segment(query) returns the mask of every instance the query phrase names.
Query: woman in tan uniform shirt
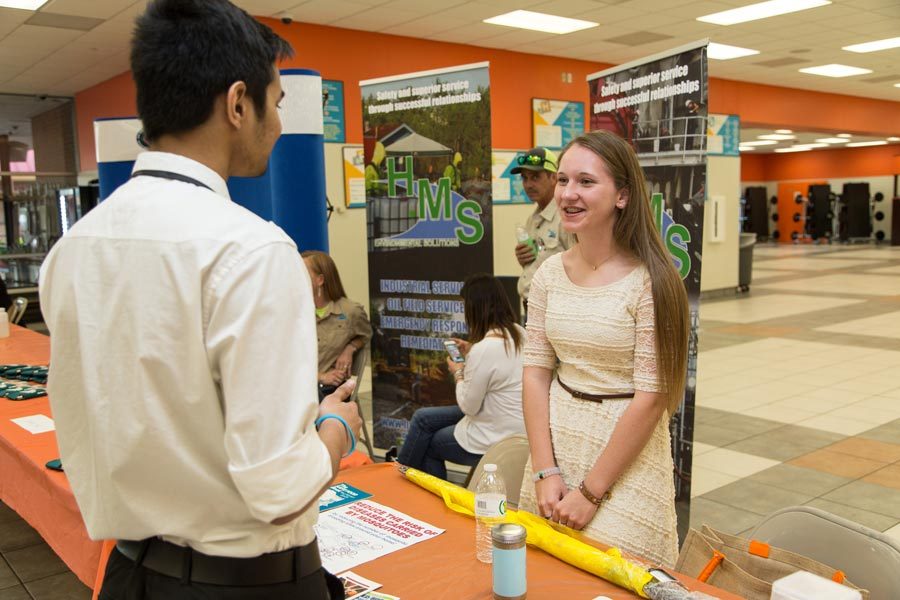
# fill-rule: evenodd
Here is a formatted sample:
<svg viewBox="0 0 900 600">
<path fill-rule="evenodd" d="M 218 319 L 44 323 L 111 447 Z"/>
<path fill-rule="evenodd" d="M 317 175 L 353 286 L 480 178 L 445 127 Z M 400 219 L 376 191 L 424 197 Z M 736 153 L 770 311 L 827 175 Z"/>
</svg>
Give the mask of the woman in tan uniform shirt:
<svg viewBox="0 0 900 600">
<path fill-rule="evenodd" d="M 316 310 L 318 342 L 318 379 L 320 390 L 320 398 L 330 393 L 338 386 L 350 377 L 353 358 L 355 352 L 365 347 L 372 335 L 370 322 L 362 305 L 347 298 L 339 274 L 332 258 L 323 252 L 315 251 L 307 251 L 302 253 L 312 284 Z"/>
</svg>

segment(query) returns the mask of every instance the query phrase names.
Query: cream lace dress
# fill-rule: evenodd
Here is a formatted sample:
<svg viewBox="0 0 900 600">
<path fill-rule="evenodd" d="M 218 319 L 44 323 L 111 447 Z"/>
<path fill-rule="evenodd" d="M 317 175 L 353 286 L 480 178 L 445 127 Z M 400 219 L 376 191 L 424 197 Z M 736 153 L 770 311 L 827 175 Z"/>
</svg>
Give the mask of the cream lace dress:
<svg viewBox="0 0 900 600">
<path fill-rule="evenodd" d="M 586 288 L 572 284 L 564 270 L 561 254 L 549 258 L 534 276 L 529 297 L 525 365 L 554 369 L 558 362 L 558 376 L 570 388 L 586 393 L 601 394 L 658 390 L 655 351 L 653 302 L 649 273 L 642 265 L 620 280 L 602 287 Z M 612 486 L 610 499 L 603 503 L 590 523 L 583 530 L 589 537 L 649 561 L 652 566 L 674 567 L 678 553 L 673 472 L 667 417 L 661 418 L 641 454 Z M 619 419 L 630 404 L 630 400 L 608 400 L 601 403 L 575 399 L 561 387 L 554 376 L 550 389 L 550 428 L 555 457 L 567 487 L 575 490 L 606 446 Z M 530 457 L 522 484 L 519 508 L 538 514 Z"/>
</svg>

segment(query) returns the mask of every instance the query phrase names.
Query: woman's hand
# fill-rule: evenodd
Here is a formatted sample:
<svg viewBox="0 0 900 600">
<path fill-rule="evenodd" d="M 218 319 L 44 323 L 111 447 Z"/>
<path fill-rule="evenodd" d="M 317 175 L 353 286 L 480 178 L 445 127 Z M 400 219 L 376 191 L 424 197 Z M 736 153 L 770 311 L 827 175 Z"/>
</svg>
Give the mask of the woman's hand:
<svg viewBox="0 0 900 600">
<path fill-rule="evenodd" d="M 589 501 L 578 489 L 574 489 L 568 491 L 563 499 L 557 503 L 554 509 L 550 520 L 576 530 L 581 530 L 592 520 L 598 508 L 598 506 Z"/>
<path fill-rule="evenodd" d="M 335 361 L 335 369 L 342 373 L 345 379 L 350 375 L 355 348 L 352 344 L 348 344 Z"/>
<path fill-rule="evenodd" d="M 569 492 L 561 476 L 559 475 L 553 475 L 540 480 L 535 483 L 535 489 L 540 516 L 551 519 L 558 504 Z"/>
<path fill-rule="evenodd" d="M 336 368 L 320 374 L 319 377 L 319 382 L 324 385 L 337 386 L 341 385 L 346 379 L 342 371 Z"/>
<path fill-rule="evenodd" d="M 450 337 L 450 340 L 456 343 L 461 353 L 464 357 L 467 356 L 471 348 L 470 342 L 457 338 Z"/>
<path fill-rule="evenodd" d="M 454 375 L 464 367 L 464 363 L 456 362 L 449 358 L 446 359 L 447 363 L 449 372 Z"/>
</svg>

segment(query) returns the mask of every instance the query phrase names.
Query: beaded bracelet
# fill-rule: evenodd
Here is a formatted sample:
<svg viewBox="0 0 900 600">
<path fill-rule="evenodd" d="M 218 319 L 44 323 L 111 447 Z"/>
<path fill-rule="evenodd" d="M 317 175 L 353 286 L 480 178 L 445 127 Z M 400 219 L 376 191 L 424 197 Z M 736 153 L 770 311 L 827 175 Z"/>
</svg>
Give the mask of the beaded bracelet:
<svg viewBox="0 0 900 600">
<path fill-rule="evenodd" d="M 533 481 L 536 482 L 547 478 L 553 475 L 561 475 L 561 470 L 558 466 L 554 466 L 549 468 L 537 471 L 533 476 Z"/>
<path fill-rule="evenodd" d="M 340 422 L 344 427 L 347 435 L 351 442 L 351 446 L 348 452 L 342 456 L 345 457 L 350 456 L 355 451 L 357 440 L 345 419 L 338 415 L 329 413 L 319 417 L 315 420 L 315 424 L 317 431 L 323 422 L 329 419 L 334 419 Z"/>
<path fill-rule="evenodd" d="M 583 480 L 579 486 L 579 490 L 584 497 L 589 501 L 596 506 L 600 506 L 602 503 L 610 498 L 611 494 L 609 490 L 605 491 L 599 498 L 593 495 L 587 488 Z"/>
</svg>

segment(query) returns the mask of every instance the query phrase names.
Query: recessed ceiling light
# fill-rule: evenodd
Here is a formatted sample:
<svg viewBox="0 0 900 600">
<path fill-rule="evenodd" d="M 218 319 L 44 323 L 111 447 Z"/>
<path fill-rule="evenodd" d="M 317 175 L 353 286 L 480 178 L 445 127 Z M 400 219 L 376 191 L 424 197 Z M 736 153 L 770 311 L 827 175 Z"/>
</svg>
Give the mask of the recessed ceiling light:
<svg viewBox="0 0 900 600">
<path fill-rule="evenodd" d="M 728 60 L 761 53 L 757 50 L 710 42 L 708 46 L 708 59 Z"/>
<path fill-rule="evenodd" d="M 844 50 L 860 53 L 865 53 L 878 51 L 900 47 L 900 37 L 894 37 L 870 42 L 851 45 L 841 48 Z"/>
<path fill-rule="evenodd" d="M 780 141 L 796 139 L 796 136 L 789 134 L 766 134 L 764 135 L 759 135 L 758 138 L 762 140 L 771 140 Z"/>
<path fill-rule="evenodd" d="M 46 3 L 49 0 L 0 0 L 0 7 L 9 8 L 29 10 L 36 10 Z"/>
<path fill-rule="evenodd" d="M 770 1 L 753 4 L 729 10 L 698 17 L 696 20 L 719 25 L 731 25 L 814 8 L 831 4 L 830 0 L 770 0 Z"/>
<path fill-rule="evenodd" d="M 793 132 L 792 130 L 788 129 L 776 129 L 775 132 L 777 134 L 792 134 Z"/>
<path fill-rule="evenodd" d="M 760 140 L 756 141 L 739 142 L 741 143 L 738 145 L 749 146 L 761 146 L 774 145 L 778 144 L 778 141 L 770 140 Z"/>
<path fill-rule="evenodd" d="M 885 140 L 880 140 L 876 141 L 860 142 L 848 143 L 846 147 L 858 147 L 877 146 L 886 145 L 889 143 Z"/>
<path fill-rule="evenodd" d="M 525 10 L 516 10 L 511 12 L 499 15 L 488 19 L 484 19 L 484 23 L 499 25 L 557 34 L 564 34 L 595 27 L 599 25 L 595 22 L 568 18 Z"/>
<path fill-rule="evenodd" d="M 785 148 L 776 148 L 773 152 L 780 153 L 784 153 L 799 152 L 812 150 L 808 147 L 796 146 Z"/>
<path fill-rule="evenodd" d="M 841 133 L 836 135 L 836 137 L 845 138 L 852 138 L 852 135 L 847 133 Z"/>
<path fill-rule="evenodd" d="M 829 138 L 822 138 L 816 139 L 816 142 L 828 144 L 834 144 L 847 143 L 848 139 L 840 137 L 831 137 Z"/>
<path fill-rule="evenodd" d="M 810 74 L 838 78 L 872 73 L 872 70 L 833 63 L 814 67 L 799 69 L 800 72 Z"/>
</svg>

